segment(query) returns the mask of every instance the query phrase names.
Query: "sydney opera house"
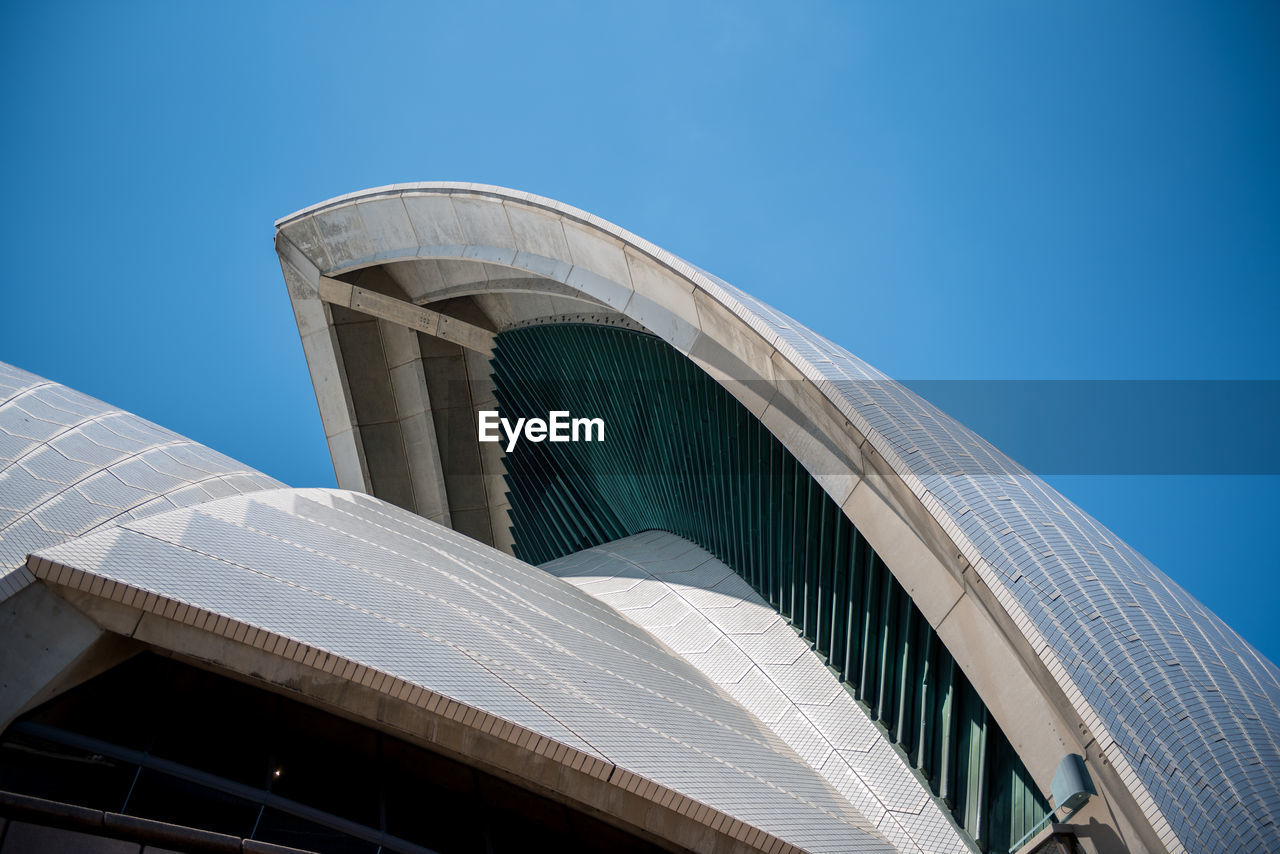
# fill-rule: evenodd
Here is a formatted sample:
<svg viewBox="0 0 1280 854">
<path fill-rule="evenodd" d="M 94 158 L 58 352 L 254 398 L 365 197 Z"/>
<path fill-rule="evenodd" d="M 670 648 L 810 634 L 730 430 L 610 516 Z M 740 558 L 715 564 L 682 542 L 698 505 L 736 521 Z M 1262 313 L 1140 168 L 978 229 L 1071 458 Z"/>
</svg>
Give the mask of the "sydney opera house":
<svg viewBox="0 0 1280 854">
<path fill-rule="evenodd" d="M 13 366 L 0 366 L 0 851 L 508 851 L 577 850 L 739 852 L 1280 852 L 1280 670 L 1131 547 L 970 430 L 838 346 L 714 276 L 591 214 L 526 193 L 475 184 L 391 185 L 333 199 L 279 220 L 275 240 L 340 488 L 292 488 L 184 437 Z M 601 423 L 591 441 L 553 441 L 531 429 L 511 441 L 482 441 L 486 419 L 546 419 L 556 412 Z"/>
</svg>

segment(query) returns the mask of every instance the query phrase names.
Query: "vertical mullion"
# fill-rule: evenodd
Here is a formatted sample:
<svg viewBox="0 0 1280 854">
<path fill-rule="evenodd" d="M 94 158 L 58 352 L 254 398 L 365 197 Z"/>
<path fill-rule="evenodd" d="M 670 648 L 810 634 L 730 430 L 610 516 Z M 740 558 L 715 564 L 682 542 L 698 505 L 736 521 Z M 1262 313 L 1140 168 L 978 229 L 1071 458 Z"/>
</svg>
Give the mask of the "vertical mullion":
<svg viewBox="0 0 1280 854">
<path fill-rule="evenodd" d="M 856 529 L 852 529 L 847 572 L 849 573 L 848 592 L 848 606 L 845 653 L 844 678 L 853 688 L 857 697 L 861 671 L 861 628 L 863 620 L 863 600 L 864 576 L 862 558 L 865 541 Z"/>
<path fill-rule="evenodd" d="M 862 557 L 860 563 L 863 569 L 862 625 L 859 664 L 860 668 L 858 698 L 870 707 L 873 703 L 875 642 L 876 638 L 875 624 L 878 587 L 874 552 L 864 538 L 860 538 Z"/>
<path fill-rule="evenodd" d="M 937 761 L 938 781 L 936 792 L 950 807 L 954 807 L 954 768 L 955 696 L 955 670 L 954 661 L 950 654 L 942 654 L 941 659 L 939 697 L 940 708 L 938 717 L 939 735 L 939 753 Z"/>
<path fill-rule="evenodd" d="M 830 567 L 834 536 L 831 509 L 833 503 L 819 485 L 820 527 L 815 575 L 816 579 L 814 625 L 814 637 L 815 649 L 823 655 L 824 661 L 830 661 L 830 643 L 829 630 L 831 598 Z"/>
<path fill-rule="evenodd" d="M 646 354 L 648 364 L 652 366 L 647 382 L 650 386 L 651 396 L 655 399 L 661 423 L 676 428 L 659 430 L 660 452 L 663 457 L 661 469 L 663 505 L 652 510 L 661 519 L 663 528 L 667 530 L 677 526 L 673 521 L 684 516 L 677 511 L 685 501 L 683 495 L 685 484 L 678 474 L 684 467 L 677 464 L 676 458 L 679 451 L 678 437 L 682 431 L 679 420 L 682 416 L 673 397 L 679 393 L 679 384 L 671 382 L 670 359 L 659 358 L 663 353 L 656 348 L 649 347 Z"/>
<path fill-rule="evenodd" d="M 815 554 L 818 550 L 816 546 L 820 533 L 819 514 L 815 506 L 815 483 L 805 470 L 805 476 L 803 524 L 804 535 L 801 541 L 801 559 L 802 573 L 800 585 L 800 625 L 802 637 L 812 643 L 814 636 L 814 628 L 817 562 Z"/>
<path fill-rule="evenodd" d="M 880 606 L 880 646 L 878 652 L 877 698 L 875 716 L 888 727 L 892 711 L 894 646 L 895 631 L 897 619 L 896 597 L 897 585 L 882 562 L 877 558 L 876 565 L 876 572 L 883 577 Z"/>
<path fill-rule="evenodd" d="M 980 849 L 985 849 L 988 835 L 987 819 L 988 799 L 987 772 L 988 751 L 987 749 L 989 732 L 987 710 L 980 701 L 976 692 L 970 688 L 973 711 L 974 731 L 970 746 L 969 779 L 970 807 L 969 812 L 971 819 L 968 825 L 970 834 L 978 844 Z"/>
<path fill-rule="evenodd" d="M 777 571 L 778 527 L 778 465 L 777 456 L 772 443 L 765 440 L 764 445 L 769 461 L 764 483 L 764 521 L 761 539 L 763 544 L 762 557 L 764 561 L 764 590 L 759 594 L 776 609 L 777 605 L 776 588 Z"/>
<path fill-rule="evenodd" d="M 743 485 L 742 501 L 744 524 L 743 560 L 745 564 L 741 573 L 754 590 L 759 590 L 758 575 L 759 568 L 756 558 L 756 541 L 760 531 L 756 514 L 759 494 L 757 478 L 758 458 L 755 452 L 756 428 L 759 422 L 748 414 L 745 419 L 740 418 L 740 436 L 737 448 L 736 468 L 740 472 L 739 480 Z"/>
<path fill-rule="evenodd" d="M 710 529 L 713 523 L 712 490 L 708 447 L 711 422 L 710 410 L 713 404 L 711 398 L 711 390 L 706 383 L 696 383 L 697 398 L 695 412 L 696 424 L 691 436 L 686 437 L 691 447 L 696 449 L 694 464 L 695 487 L 701 489 L 701 497 L 696 506 L 695 535 L 688 537 L 709 551 L 714 551 L 714 545 L 710 539 Z"/>
<path fill-rule="evenodd" d="M 799 509 L 803 503 L 797 470 L 800 465 L 788 454 L 789 501 L 786 507 L 788 538 L 785 556 L 783 595 L 783 614 L 793 625 L 797 612 L 795 598 L 797 568 L 798 541 L 803 537 L 803 531 L 799 517 Z"/>
<path fill-rule="evenodd" d="M 831 629 L 829 646 L 830 650 L 828 664 L 837 670 L 840 679 L 847 680 L 847 674 L 845 670 L 848 620 L 847 616 L 848 610 L 849 565 L 848 554 L 850 526 L 842 511 L 837 510 L 832 559 L 832 591 L 830 607 L 830 621 Z"/>
<path fill-rule="evenodd" d="M 625 502 L 615 495 L 609 500 L 601 501 L 601 497 L 610 498 L 609 488 L 616 484 L 602 484 L 582 449 L 573 444 L 561 451 L 553 451 L 547 442 L 537 446 L 539 455 L 546 467 L 554 469 L 562 481 L 573 484 L 574 504 L 582 505 L 574 515 L 588 519 L 604 531 L 596 531 L 585 539 L 591 546 L 632 533 L 625 523 Z M 560 346 L 542 350 L 555 355 L 555 390 L 534 388 L 538 398 L 527 411 L 548 411 L 555 409 L 601 412 L 607 423 L 619 424 L 612 411 L 605 412 L 596 401 L 592 392 L 597 383 L 569 372 L 564 356 L 569 355 L 571 363 L 580 368 L 604 370 L 592 347 L 584 349 L 578 335 L 562 334 Z"/>
<path fill-rule="evenodd" d="M 741 574 L 745 574 L 746 568 L 745 550 L 746 540 L 744 533 L 746 486 L 742 478 L 741 454 L 743 431 L 741 405 L 726 392 L 727 403 L 725 423 L 726 444 L 725 449 L 726 462 L 725 471 L 729 502 L 728 512 L 730 519 L 730 550 L 733 560 L 732 566 Z"/>
<path fill-rule="evenodd" d="M 712 471 L 714 519 L 711 533 L 715 545 L 711 548 L 724 563 L 732 563 L 732 558 L 727 547 L 726 493 L 727 489 L 723 459 L 723 445 L 724 439 L 723 422 L 724 394 L 721 387 L 716 386 L 712 391 L 711 429 L 708 431 L 712 445 L 709 458 Z"/>
<path fill-rule="evenodd" d="M 915 616 L 915 610 L 910 599 L 904 592 L 900 595 L 900 605 L 897 678 L 893 733 L 896 740 L 905 750 L 910 748 L 910 727 L 913 693 L 912 689 Z"/>
<path fill-rule="evenodd" d="M 775 529 L 778 533 L 776 553 L 775 594 L 775 608 L 784 618 L 788 617 L 786 606 L 786 589 L 788 581 L 790 554 L 790 541 L 793 533 L 790 526 L 790 516 L 792 508 L 793 485 L 791 468 L 793 464 L 792 458 L 780 445 L 776 450 L 778 462 L 778 500 L 776 525 Z"/>
<path fill-rule="evenodd" d="M 920 694 L 917 707 L 918 712 L 916 738 L 915 767 L 929 778 L 933 767 L 932 763 L 933 743 L 936 733 L 934 706 L 936 671 L 934 647 L 934 634 L 927 624 L 920 650 L 921 667 L 919 676 Z"/>
</svg>

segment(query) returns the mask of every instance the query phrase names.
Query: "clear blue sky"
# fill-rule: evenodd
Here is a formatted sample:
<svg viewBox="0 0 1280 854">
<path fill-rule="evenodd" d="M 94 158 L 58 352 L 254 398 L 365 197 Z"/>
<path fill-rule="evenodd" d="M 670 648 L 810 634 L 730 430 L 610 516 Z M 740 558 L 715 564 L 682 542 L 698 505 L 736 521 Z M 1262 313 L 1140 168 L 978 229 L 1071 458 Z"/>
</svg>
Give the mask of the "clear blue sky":
<svg viewBox="0 0 1280 854">
<path fill-rule="evenodd" d="M 0 16 L 6 274 L 1 358 L 139 413 L 299 486 L 333 484 L 312 391 L 271 243 L 275 218 L 334 195 L 391 182 L 442 179 L 494 183 L 547 195 L 604 216 L 781 308 L 896 377 L 926 379 L 1280 379 L 1280 6 L 1260 3 L 844 3 L 540 3 L 119 3 L 7 3 Z M 1277 476 L 1052 477 L 1051 482 L 1147 555 L 1274 660 L 1280 658 Z M 1185 436 L 1187 455 L 1216 440 L 1210 431 Z"/>
</svg>

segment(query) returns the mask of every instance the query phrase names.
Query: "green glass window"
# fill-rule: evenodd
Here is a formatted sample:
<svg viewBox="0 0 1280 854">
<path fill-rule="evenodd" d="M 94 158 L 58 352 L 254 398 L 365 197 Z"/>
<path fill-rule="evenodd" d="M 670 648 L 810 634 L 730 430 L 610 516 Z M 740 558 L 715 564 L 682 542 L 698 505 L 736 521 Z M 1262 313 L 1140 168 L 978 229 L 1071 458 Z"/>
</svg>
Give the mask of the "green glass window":
<svg viewBox="0 0 1280 854">
<path fill-rule="evenodd" d="M 508 330 L 499 335 L 492 367 L 501 416 L 512 419 L 568 410 L 574 417 L 602 417 L 606 425 L 605 442 L 519 442 L 505 457 L 515 555 L 535 565 L 652 528 L 677 534 L 707 549 L 743 577 L 794 626 L 897 745 L 965 832 L 985 851 L 1002 852 L 1049 812 L 1048 806 L 972 686 L 889 569 L 826 492 L 769 431 L 720 385 L 668 344 L 651 335 L 609 326 L 554 324 Z"/>
</svg>

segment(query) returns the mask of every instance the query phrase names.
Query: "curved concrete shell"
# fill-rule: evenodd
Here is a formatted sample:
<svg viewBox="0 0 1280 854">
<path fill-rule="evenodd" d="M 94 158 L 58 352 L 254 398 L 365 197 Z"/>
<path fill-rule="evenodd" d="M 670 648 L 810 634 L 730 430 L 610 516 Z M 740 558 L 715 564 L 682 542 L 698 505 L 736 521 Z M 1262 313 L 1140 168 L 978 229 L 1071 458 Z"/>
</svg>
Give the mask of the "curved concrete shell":
<svg viewBox="0 0 1280 854">
<path fill-rule="evenodd" d="M 1280 671 L 1148 561 L 1075 506 L 967 429 L 843 349 L 739 290 L 598 217 L 531 194 L 480 185 L 433 183 L 388 186 L 333 199 L 278 221 L 277 245 L 341 487 L 371 492 L 500 548 L 511 549 L 502 456 L 494 446 L 475 443 L 474 411 L 495 408 L 487 361 L 496 334 L 535 323 L 596 323 L 639 328 L 663 339 L 723 385 L 781 441 L 874 547 L 960 665 L 1045 795 L 1064 755 L 1082 754 L 1100 794 L 1075 819 L 1107 828 L 1130 850 L 1209 851 L 1280 849 Z"/>
<path fill-rule="evenodd" d="M 330 490 L 276 490 L 223 499 L 127 523 L 38 552 L 30 561 L 36 576 L 66 594 L 99 623 L 157 647 L 182 652 L 240 674 L 273 681 L 415 737 L 431 732 L 433 742 L 604 813 L 623 816 L 658 837 L 688 848 L 835 851 L 891 852 L 892 848 L 781 741 L 678 657 L 612 611 L 558 579 L 432 522 L 364 495 Z"/>
<path fill-rule="evenodd" d="M 587 550 L 544 564 L 542 569 L 568 581 L 630 619 L 679 654 L 766 725 L 864 815 L 898 851 L 938 854 L 971 850 L 961 834 L 851 696 L 782 617 L 727 565 L 691 542 L 668 532 L 650 531 Z"/>
<path fill-rule="evenodd" d="M 7 401 L 0 409 L 0 448 L 4 449 L 5 554 L 27 554 L 0 606 L 0 704 L 7 748 L 31 726 L 9 728 L 14 719 L 146 650 L 238 678 L 422 746 L 588 815 L 597 816 L 643 841 L 671 851 L 888 852 L 896 849 L 787 744 L 686 661 L 612 609 L 561 580 L 448 528 L 366 495 L 336 490 L 295 490 L 151 423 L 4 364 Z M 423 848 L 329 815 L 322 820 L 390 850 L 419 851 Z M 185 779 L 240 792 L 247 788 L 187 767 Z M 90 767 L 121 745 L 92 745 Z M 0 775 L 11 780 L 13 752 L 0 751 Z M 73 802 L 53 809 L 64 817 L 84 808 Z M 0 817 L 12 817 L 10 793 L 3 794 Z M 83 736 L 60 730 L 65 747 Z"/>
<path fill-rule="evenodd" d="M 24 566 L 28 553 L 128 520 L 229 495 L 284 486 L 277 481 L 204 446 L 129 413 L 12 366 L 0 362 L 0 601 L 32 581 Z"/>
</svg>

